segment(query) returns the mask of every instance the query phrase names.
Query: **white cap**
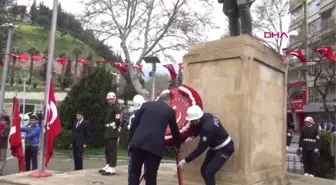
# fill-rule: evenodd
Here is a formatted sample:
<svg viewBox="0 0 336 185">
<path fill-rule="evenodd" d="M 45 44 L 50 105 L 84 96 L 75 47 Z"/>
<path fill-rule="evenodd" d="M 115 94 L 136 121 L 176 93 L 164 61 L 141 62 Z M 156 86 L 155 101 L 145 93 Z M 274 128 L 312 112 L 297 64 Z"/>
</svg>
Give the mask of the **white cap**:
<svg viewBox="0 0 336 185">
<path fill-rule="evenodd" d="M 109 92 L 107 95 L 106 99 L 116 99 L 116 94 L 113 92 Z"/>
<path fill-rule="evenodd" d="M 135 95 L 133 99 L 133 101 L 135 109 L 140 109 L 141 106 L 145 101 L 144 97 L 140 95 Z"/>
<path fill-rule="evenodd" d="M 204 113 L 201 108 L 197 105 L 193 105 L 187 109 L 187 115 L 186 120 L 190 121 L 200 119 L 203 115 Z"/>
</svg>

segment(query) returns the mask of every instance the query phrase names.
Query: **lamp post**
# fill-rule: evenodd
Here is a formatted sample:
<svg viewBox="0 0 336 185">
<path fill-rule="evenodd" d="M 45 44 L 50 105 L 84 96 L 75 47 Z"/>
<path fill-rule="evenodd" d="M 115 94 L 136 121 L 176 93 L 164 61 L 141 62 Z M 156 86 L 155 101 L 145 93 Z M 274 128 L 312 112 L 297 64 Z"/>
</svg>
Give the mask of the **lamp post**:
<svg viewBox="0 0 336 185">
<path fill-rule="evenodd" d="M 8 34 L 7 38 L 6 49 L 4 57 L 4 65 L 2 74 L 1 87 L 0 104 L 0 110 L 3 110 L 4 100 L 5 94 L 5 90 L 9 65 L 9 58 L 11 43 L 12 39 L 12 35 L 14 27 L 15 26 L 11 23 L 8 23 L 4 24 L 0 27 L 7 27 L 8 29 Z"/>
<path fill-rule="evenodd" d="M 143 58 L 146 64 L 147 63 L 152 64 L 152 67 L 151 76 L 153 80 L 152 83 L 152 100 L 156 99 L 155 98 L 155 81 L 156 65 L 157 63 L 161 63 L 160 62 L 159 58 L 154 56 L 149 56 L 151 57 L 145 57 Z"/>
<path fill-rule="evenodd" d="M 23 104 L 22 113 L 24 116 L 25 112 L 25 97 L 26 87 L 26 83 L 28 80 L 30 76 L 29 72 L 28 72 L 25 70 L 24 70 L 20 72 L 20 78 L 22 79 L 23 83 L 23 92 L 22 99 L 23 103 L 21 104 Z"/>
</svg>

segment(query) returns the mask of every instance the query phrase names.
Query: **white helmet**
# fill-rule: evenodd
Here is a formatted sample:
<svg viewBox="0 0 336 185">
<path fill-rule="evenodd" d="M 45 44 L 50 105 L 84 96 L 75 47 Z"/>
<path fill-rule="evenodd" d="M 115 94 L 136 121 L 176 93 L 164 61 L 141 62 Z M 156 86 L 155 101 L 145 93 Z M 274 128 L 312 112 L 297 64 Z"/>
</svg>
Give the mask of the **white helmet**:
<svg viewBox="0 0 336 185">
<path fill-rule="evenodd" d="M 204 113 L 201 108 L 197 105 L 193 105 L 187 109 L 187 115 L 186 120 L 190 121 L 200 119 L 203 115 Z"/>
<path fill-rule="evenodd" d="M 107 95 L 106 99 L 116 99 L 116 94 L 113 92 L 109 92 Z"/>
<path fill-rule="evenodd" d="M 145 101 L 144 97 L 140 95 L 135 95 L 133 99 L 133 101 L 135 109 L 140 109 L 141 106 Z"/>
<path fill-rule="evenodd" d="M 307 117 L 303 120 L 306 122 L 308 122 L 314 124 L 314 121 L 312 117 Z"/>
</svg>

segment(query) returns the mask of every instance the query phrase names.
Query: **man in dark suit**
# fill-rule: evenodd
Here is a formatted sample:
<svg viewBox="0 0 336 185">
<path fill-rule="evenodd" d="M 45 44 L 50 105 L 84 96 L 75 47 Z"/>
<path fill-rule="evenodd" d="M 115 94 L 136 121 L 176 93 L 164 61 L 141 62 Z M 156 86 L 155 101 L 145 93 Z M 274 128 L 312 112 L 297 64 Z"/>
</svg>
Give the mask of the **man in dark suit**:
<svg viewBox="0 0 336 185">
<path fill-rule="evenodd" d="M 90 135 L 89 122 L 86 120 L 84 120 L 83 113 L 79 112 L 77 112 L 76 117 L 77 121 L 74 123 L 72 131 L 71 144 L 72 147 L 74 160 L 75 168 L 74 170 L 82 170 L 83 168 L 83 153 L 84 149 L 88 146 L 90 139 Z"/>
<path fill-rule="evenodd" d="M 177 123 L 176 124 L 175 112 L 172 108 L 168 106 L 169 98 L 168 96 L 163 96 L 157 101 L 153 102 L 149 102 L 143 103 L 141 107 L 135 114 L 129 134 L 129 148 L 132 154 L 131 167 L 132 165 L 129 176 L 129 185 L 139 185 L 140 178 L 142 166 L 145 162 L 146 166 L 146 185 L 156 185 L 157 172 L 165 149 L 164 144 L 165 137 L 165 133 L 168 123 L 171 130 L 175 144 L 176 148 L 179 149 L 180 147 L 180 135 Z"/>
</svg>

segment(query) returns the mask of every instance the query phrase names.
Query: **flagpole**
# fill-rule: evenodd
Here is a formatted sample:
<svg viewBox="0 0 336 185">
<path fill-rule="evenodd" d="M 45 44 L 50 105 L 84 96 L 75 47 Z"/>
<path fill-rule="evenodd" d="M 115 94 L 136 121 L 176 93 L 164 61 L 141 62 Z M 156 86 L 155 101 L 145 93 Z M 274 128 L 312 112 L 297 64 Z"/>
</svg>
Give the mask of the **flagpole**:
<svg viewBox="0 0 336 185">
<path fill-rule="evenodd" d="M 38 163 L 38 168 L 36 172 L 31 174 L 31 176 L 38 177 L 46 177 L 51 175 L 51 174 L 45 171 L 45 167 L 44 163 L 45 155 L 46 128 L 47 116 L 47 107 L 49 100 L 50 83 L 52 75 L 52 64 L 54 56 L 55 42 L 55 37 L 57 24 L 58 6 L 58 0 L 54 0 L 53 3 L 53 7 L 51 24 L 50 33 L 50 37 L 48 50 L 47 67 L 45 86 L 44 99 L 44 119 L 42 123 L 41 129 L 42 131 L 40 135 L 40 153 Z"/>
</svg>

